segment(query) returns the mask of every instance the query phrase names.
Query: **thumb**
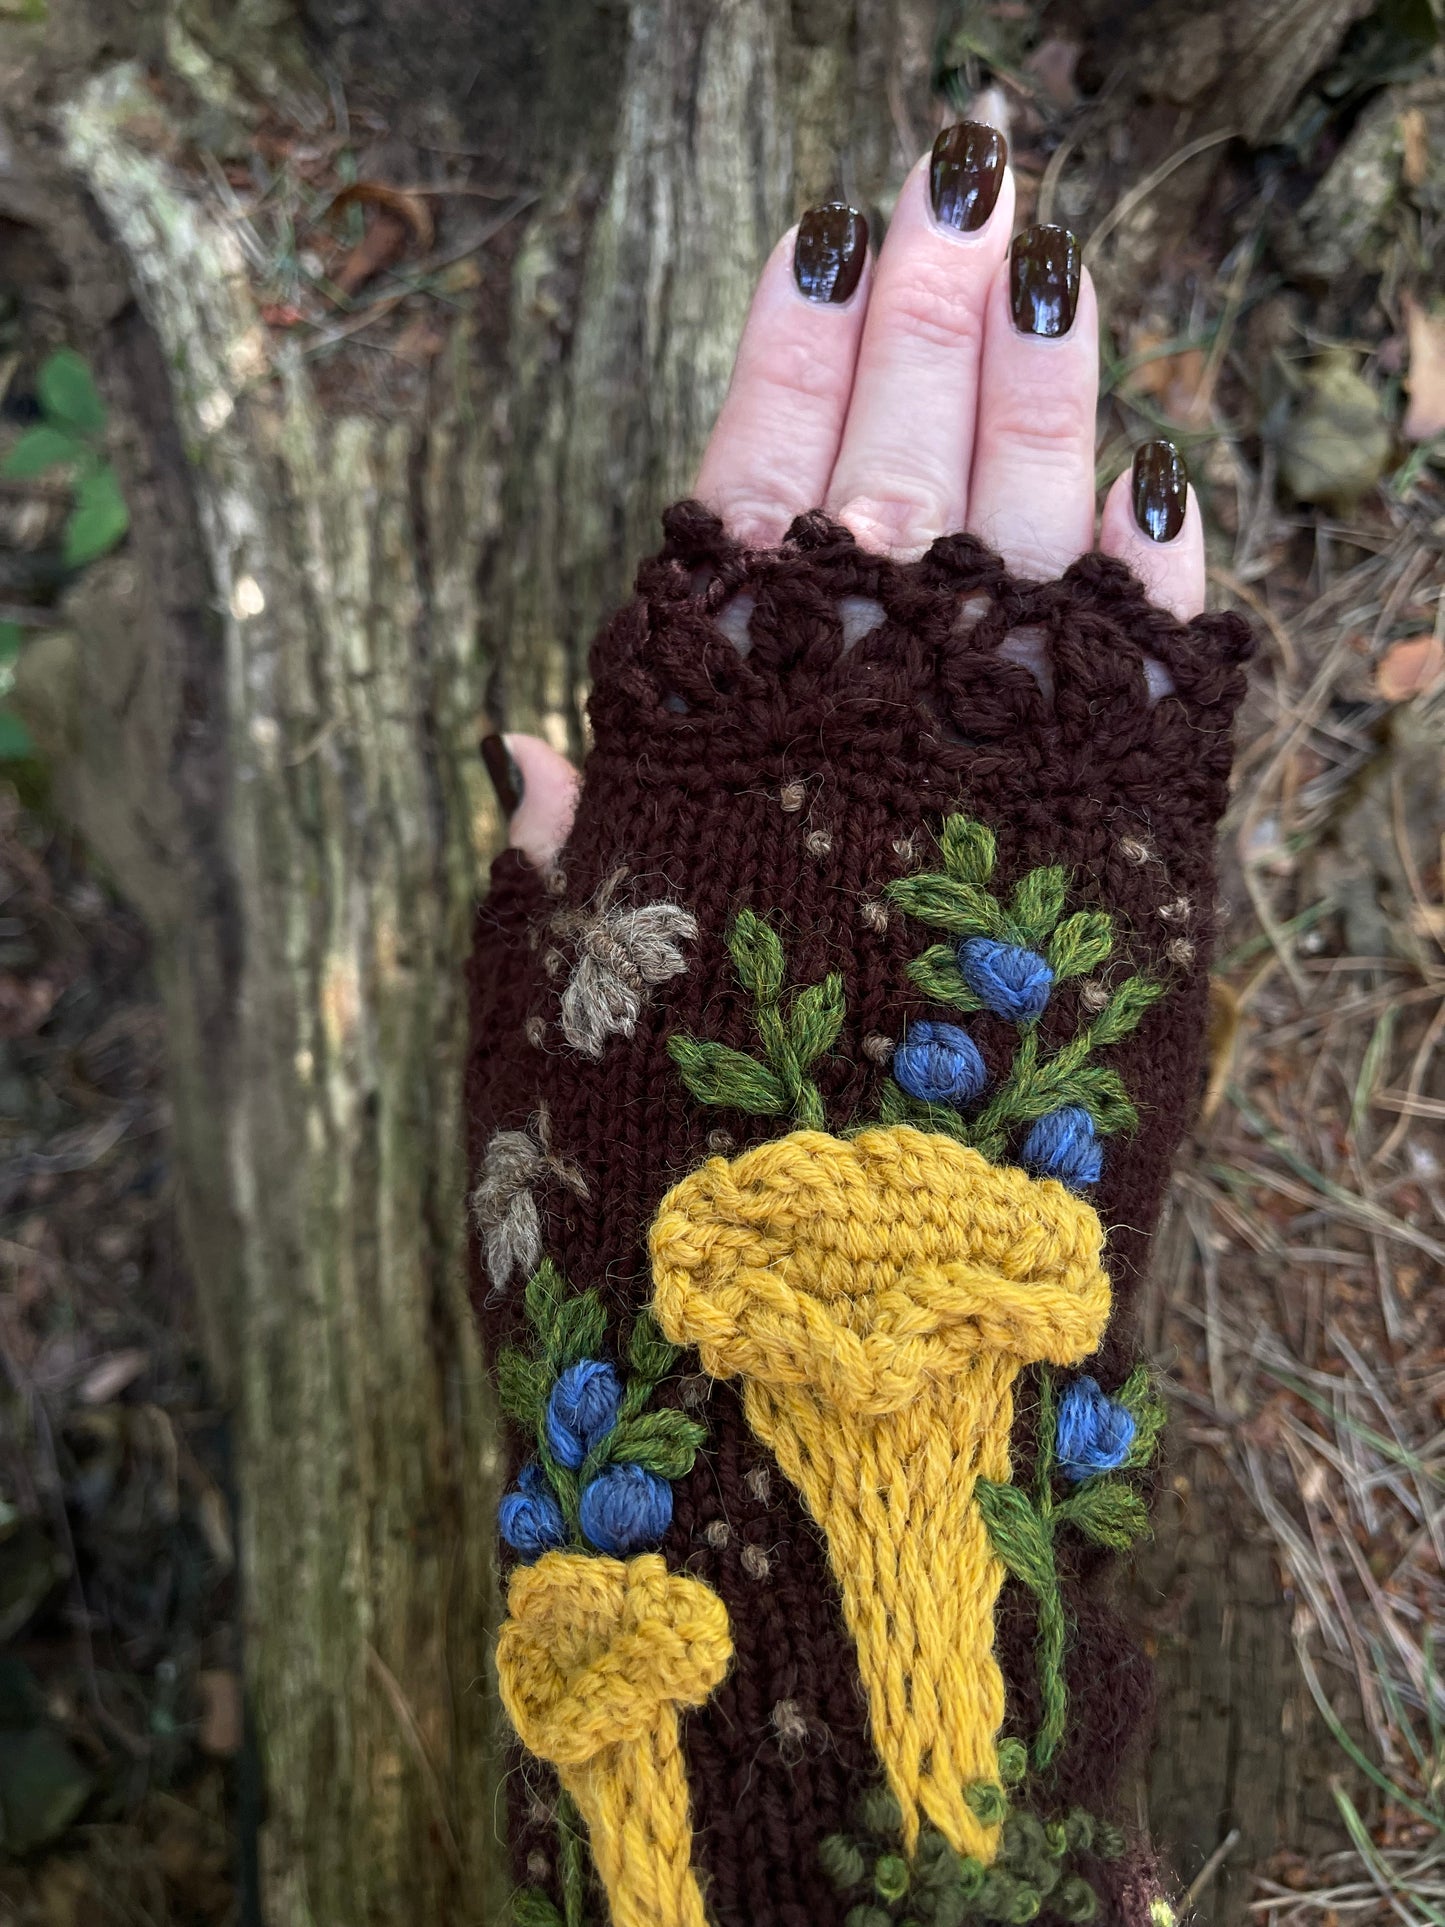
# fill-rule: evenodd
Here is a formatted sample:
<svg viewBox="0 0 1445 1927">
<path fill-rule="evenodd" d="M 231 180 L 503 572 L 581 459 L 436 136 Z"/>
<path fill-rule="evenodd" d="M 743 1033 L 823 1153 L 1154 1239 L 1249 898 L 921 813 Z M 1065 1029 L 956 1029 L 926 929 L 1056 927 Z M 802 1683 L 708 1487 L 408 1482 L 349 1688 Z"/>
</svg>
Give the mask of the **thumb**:
<svg viewBox="0 0 1445 1927">
<path fill-rule="evenodd" d="M 576 811 L 579 777 L 573 765 L 541 738 L 521 733 L 486 736 L 479 750 L 508 822 L 508 846 L 519 849 L 538 869 L 550 867 L 567 838 Z"/>
</svg>

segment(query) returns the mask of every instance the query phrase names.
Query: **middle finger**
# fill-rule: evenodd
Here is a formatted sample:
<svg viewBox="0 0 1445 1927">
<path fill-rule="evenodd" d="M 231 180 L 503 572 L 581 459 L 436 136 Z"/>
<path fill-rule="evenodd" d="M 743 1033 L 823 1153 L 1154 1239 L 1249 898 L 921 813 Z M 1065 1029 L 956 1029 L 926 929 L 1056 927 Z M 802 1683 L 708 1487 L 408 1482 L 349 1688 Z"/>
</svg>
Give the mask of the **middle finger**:
<svg viewBox="0 0 1445 1927">
<path fill-rule="evenodd" d="M 1002 135 L 982 123 L 966 122 L 944 131 L 905 183 L 878 259 L 846 423 L 825 504 L 868 549 L 909 557 L 920 554 L 936 536 L 964 526 L 987 293 L 1007 250 L 1015 197 Z"/>
</svg>

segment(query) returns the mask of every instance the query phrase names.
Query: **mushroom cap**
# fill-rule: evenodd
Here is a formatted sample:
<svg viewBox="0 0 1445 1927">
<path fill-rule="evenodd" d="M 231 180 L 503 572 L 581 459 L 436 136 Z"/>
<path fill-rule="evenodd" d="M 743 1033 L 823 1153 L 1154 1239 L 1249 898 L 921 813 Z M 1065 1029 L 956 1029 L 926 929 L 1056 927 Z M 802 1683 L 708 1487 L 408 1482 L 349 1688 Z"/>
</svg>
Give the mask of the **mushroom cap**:
<svg viewBox="0 0 1445 1927">
<path fill-rule="evenodd" d="M 513 1572 L 508 1591 L 509 1616 L 499 1635 L 497 1658 L 502 1699 L 517 1733 L 528 1750 L 559 1767 L 582 1766 L 611 1745 L 646 1738 L 670 1707 L 702 1705 L 725 1675 L 733 1650 L 724 1602 L 701 1580 L 668 1571 L 661 1554 L 644 1554 L 625 1561 L 603 1555 L 557 1551 Z"/>
<path fill-rule="evenodd" d="M 1096 1349 L 1108 1318 L 1111 1291 L 1101 1261 L 1105 1233 L 1095 1210 L 1056 1181 L 997 1166 L 948 1137 L 894 1125 L 844 1138 L 803 1130 L 730 1159 L 714 1158 L 675 1187 L 664 1200 L 651 1232 L 655 1314 L 670 1341 L 698 1347 L 705 1369 L 720 1377 L 739 1375 L 776 1387 L 800 1386 L 845 1411 L 875 1416 L 909 1404 L 929 1382 L 971 1370 L 981 1356 L 1071 1364 Z"/>
</svg>

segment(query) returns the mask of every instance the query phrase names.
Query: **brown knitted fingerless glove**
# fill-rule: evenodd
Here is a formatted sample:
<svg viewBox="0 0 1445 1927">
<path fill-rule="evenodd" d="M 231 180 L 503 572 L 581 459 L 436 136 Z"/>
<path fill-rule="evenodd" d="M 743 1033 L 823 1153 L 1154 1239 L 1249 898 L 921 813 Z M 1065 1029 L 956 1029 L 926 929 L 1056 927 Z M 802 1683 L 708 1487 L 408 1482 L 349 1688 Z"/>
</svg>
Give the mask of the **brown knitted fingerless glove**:
<svg viewBox="0 0 1445 1927">
<path fill-rule="evenodd" d="M 1146 1849 L 1112 1822 L 1113 1787 L 1149 1702 L 1148 1668 L 1104 1598 L 1100 1567 L 1141 1534 L 1162 1411 L 1133 1347 L 1134 1305 L 1172 1156 L 1199 1098 L 1214 899 L 1212 852 L 1250 639 L 1235 615 L 1173 620 L 1119 563 L 1091 554 L 1055 583 L 1021 583 L 970 537 L 946 538 L 909 566 L 868 555 L 820 513 L 801 518 L 777 551 L 742 551 L 696 503 L 666 515 L 666 546 L 593 649 L 592 749 L 572 838 L 549 876 L 504 853 L 477 921 L 468 1092 L 479 1313 L 510 1421 L 511 1477 L 500 1520 L 510 1608 L 498 1655 L 504 1701 L 521 1740 L 509 1799 L 519 1920 L 641 1927 L 883 1927 L 883 1923 L 1099 1919 L 1146 1927 L 1169 1916 Z"/>
</svg>

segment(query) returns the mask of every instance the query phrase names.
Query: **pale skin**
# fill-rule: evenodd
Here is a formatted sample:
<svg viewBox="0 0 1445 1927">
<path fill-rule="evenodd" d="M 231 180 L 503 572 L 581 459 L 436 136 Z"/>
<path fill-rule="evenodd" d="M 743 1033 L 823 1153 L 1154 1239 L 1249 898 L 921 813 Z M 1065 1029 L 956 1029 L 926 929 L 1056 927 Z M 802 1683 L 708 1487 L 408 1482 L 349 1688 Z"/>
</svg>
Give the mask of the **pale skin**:
<svg viewBox="0 0 1445 1927">
<path fill-rule="evenodd" d="M 795 275 L 796 226 L 778 242 L 757 284 L 728 392 L 699 469 L 694 492 L 740 540 L 758 547 L 778 544 L 795 515 L 822 505 L 868 549 L 912 560 L 941 535 L 967 529 L 995 548 L 1018 575 L 1048 580 L 1093 547 L 1128 564 L 1160 604 L 1186 620 L 1204 607 L 1204 543 L 1197 501 L 1191 487 L 1178 533 L 1153 540 L 1136 518 L 1127 471 L 1111 486 L 1096 524 L 1094 477 L 1099 315 L 1091 277 L 1083 270 L 1072 325 L 1055 339 L 1023 332 L 1010 313 L 1008 256 L 1016 203 L 1011 172 L 1005 171 L 992 213 L 974 232 L 959 232 L 934 216 L 926 155 L 908 176 L 883 243 L 846 300 L 808 300 Z M 551 863 L 567 837 L 579 784 L 574 767 L 538 737 L 511 733 L 505 739 L 523 778 L 523 796 L 510 821 L 509 842 L 539 866 Z"/>
</svg>

